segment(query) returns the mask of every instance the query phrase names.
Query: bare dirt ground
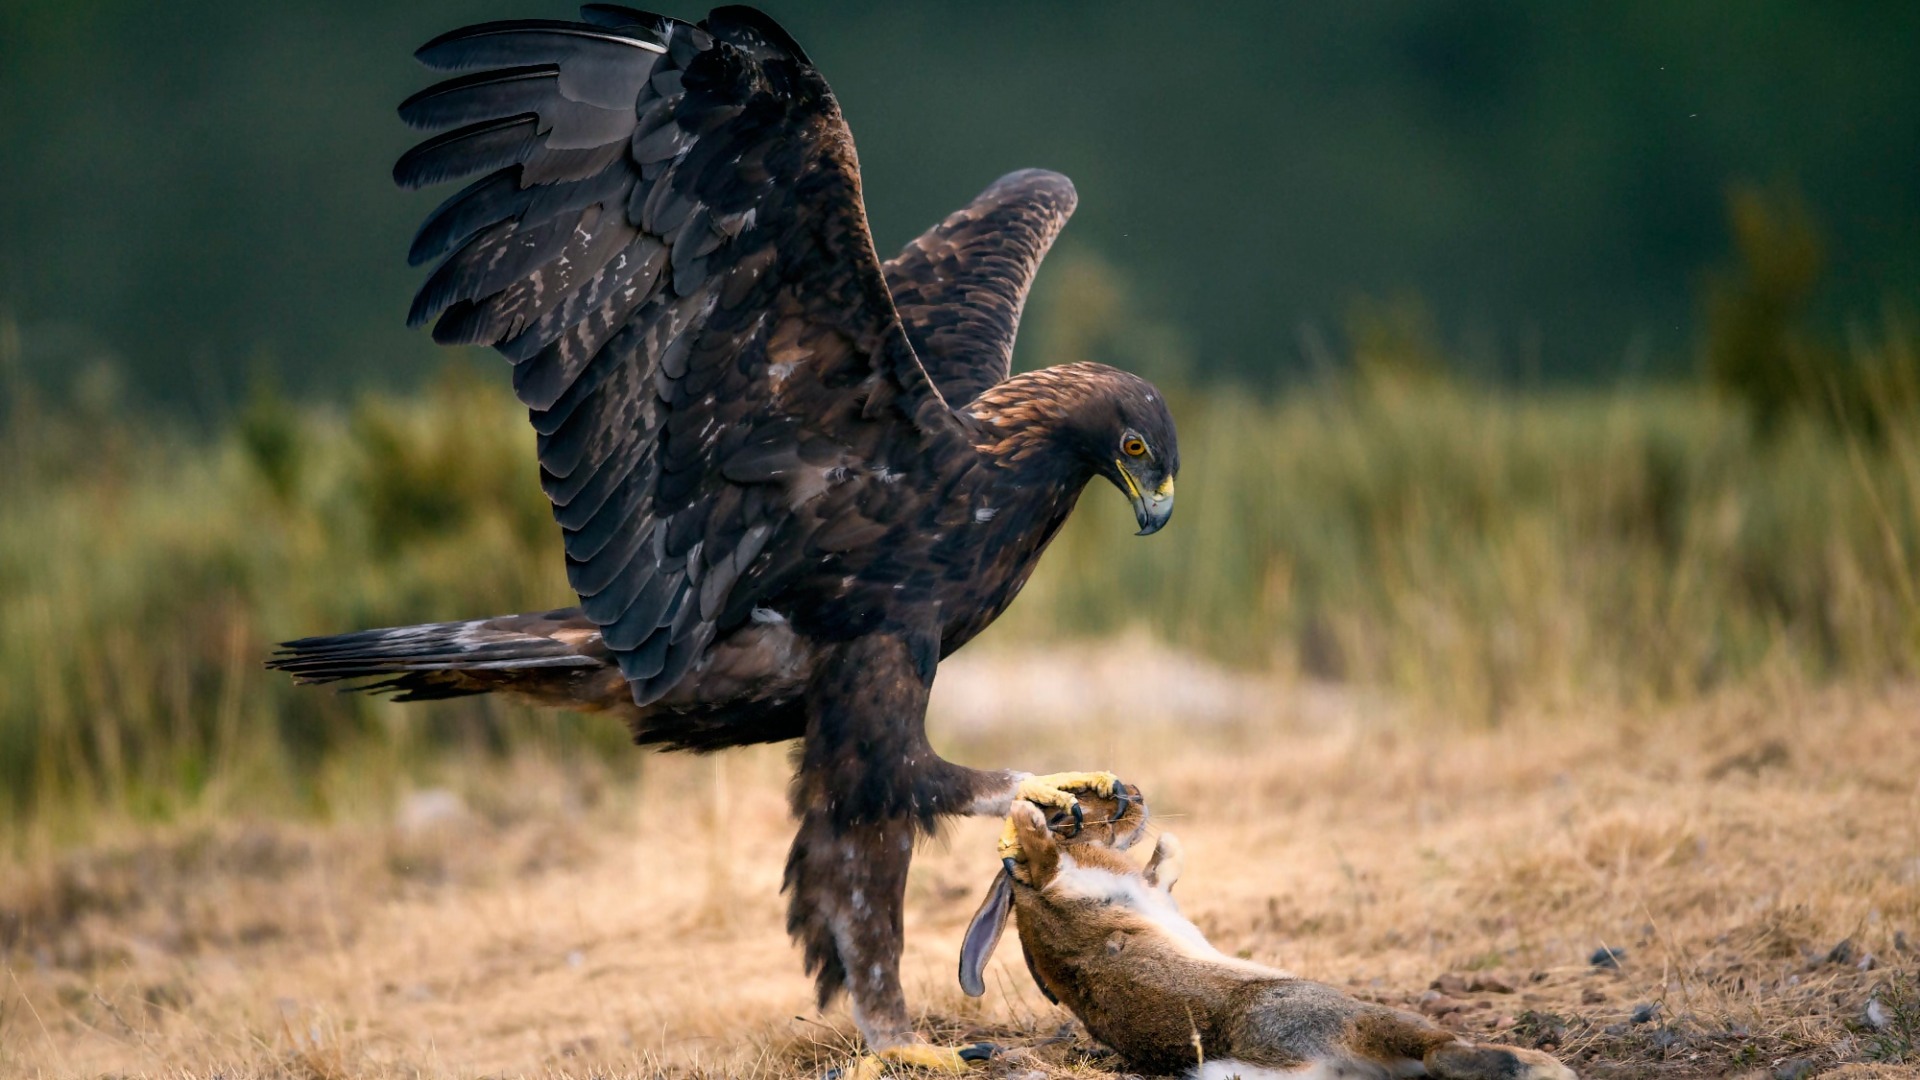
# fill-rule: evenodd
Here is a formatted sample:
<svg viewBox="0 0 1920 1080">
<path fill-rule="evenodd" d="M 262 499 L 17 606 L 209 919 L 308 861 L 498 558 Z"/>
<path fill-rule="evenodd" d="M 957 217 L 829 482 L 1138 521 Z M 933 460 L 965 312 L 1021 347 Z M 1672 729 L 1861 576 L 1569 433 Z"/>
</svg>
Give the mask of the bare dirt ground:
<svg viewBox="0 0 1920 1080">
<path fill-rule="evenodd" d="M 1455 1028 L 1554 1049 L 1587 1076 L 1903 1076 L 1920 1074 L 1920 688 L 1738 694 L 1680 708 L 1528 716 L 1472 733 L 1346 692 L 1230 676 L 1173 658 L 1107 649 L 944 666 L 935 730 L 941 750 L 964 761 L 1041 769 L 1108 766 L 1147 790 L 1160 828 L 1180 833 L 1191 852 L 1181 902 L 1219 947 L 1434 1015 Z M 770 748 L 711 759 L 636 756 L 637 784 L 592 767 L 537 762 L 412 793 L 398 809 L 326 826 L 222 821 L 177 824 L 6 867 L 0 881 L 0 1073 L 23 1076 L 109 1075 L 348 1078 L 480 1075 L 810 1077 L 846 1058 L 853 1042 L 843 1009 L 817 1016 L 783 925 L 778 883 L 788 830 L 783 752 Z M 1014 950 L 1001 950 L 985 1000 L 965 999 L 954 979 L 959 936 L 994 871 L 994 822 L 960 822 L 920 854 L 910 887 L 906 979 L 932 1033 L 1014 1047 L 981 1076 L 1106 1078 L 1114 1063 L 1031 985 Z M 1064 670 L 1081 673 L 1078 692 L 1038 697 Z"/>
</svg>

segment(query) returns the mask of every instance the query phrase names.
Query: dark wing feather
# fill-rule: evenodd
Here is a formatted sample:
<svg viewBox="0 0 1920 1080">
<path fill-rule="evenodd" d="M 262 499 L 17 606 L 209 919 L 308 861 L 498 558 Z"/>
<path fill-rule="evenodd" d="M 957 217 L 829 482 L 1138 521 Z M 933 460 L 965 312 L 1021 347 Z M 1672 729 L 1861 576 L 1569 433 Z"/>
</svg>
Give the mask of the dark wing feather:
<svg viewBox="0 0 1920 1080">
<path fill-rule="evenodd" d="M 432 214 L 414 239 L 411 259 L 438 264 L 416 298 L 410 320 L 435 323 L 436 340 L 493 345 L 515 364 L 514 385 L 538 433 L 543 486 L 562 525 L 571 583 L 642 705 L 670 690 L 729 621 L 739 621 L 798 564 L 780 552 L 805 548 L 847 496 L 820 498 L 833 484 L 857 483 L 864 470 L 907 471 L 934 445 L 965 446 L 964 433 L 901 331 L 867 227 L 850 137 L 829 88 L 782 29 L 751 9 L 721 8 L 698 26 L 611 5 L 590 5 L 580 23 L 517 20 L 470 27 L 434 39 L 417 54 L 431 68 L 467 73 L 414 95 L 400 109 L 407 123 L 441 133 L 401 158 L 395 178 L 408 187 L 484 173 Z"/>
<path fill-rule="evenodd" d="M 1076 206 L 1076 191 L 1065 175 L 1031 168 L 1004 176 L 966 206 L 909 244 L 883 268 L 897 308 L 919 358 L 947 401 L 958 407 L 1008 377 L 1021 310 L 1039 264 Z"/>
</svg>

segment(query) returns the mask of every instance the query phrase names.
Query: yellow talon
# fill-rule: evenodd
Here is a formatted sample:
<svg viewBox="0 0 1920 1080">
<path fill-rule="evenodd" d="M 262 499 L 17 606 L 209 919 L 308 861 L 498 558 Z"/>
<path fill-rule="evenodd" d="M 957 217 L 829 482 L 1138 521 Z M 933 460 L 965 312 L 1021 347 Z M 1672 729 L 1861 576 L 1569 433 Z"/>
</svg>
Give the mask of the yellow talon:
<svg viewBox="0 0 1920 1080">
<path fill-rule="evenodd" d="M 1057 809 L 1068 809 L 1077 802 L 1071 791 L 1084 790 L 1104 798 L 1111 797 L 1118 778 L 1111 772 L 1065 772 L 1025 778 L 1017 785 L 1014 798 Z"/>
<path fill-rule="evenodd" d="M 841 1080 L 877 1080 L 892 1066 L 913 1067 L 951 1074 L 962 1074 L 968 1071 L 969 1065 L 959 1049 L 920 1043 L 909 1043 L 862 1055 L 840 1074 Z"/>
<path fill-rule="evenodd" d="M 1012 799 L 1058 810 L 1069 810 L 1078 805 L 1073 790 L 1086 791 L 1103 798 L 1111 798 L 1119 781 L 1115 773 L 1102 772 L 1068 772 L 1027 777 L 1017 784 Z M 1004 823 L 998 846 L 1000 858 L 1019 858 L 1019 852 L 1016 833 L 1011 818 Z"/>
</svg>

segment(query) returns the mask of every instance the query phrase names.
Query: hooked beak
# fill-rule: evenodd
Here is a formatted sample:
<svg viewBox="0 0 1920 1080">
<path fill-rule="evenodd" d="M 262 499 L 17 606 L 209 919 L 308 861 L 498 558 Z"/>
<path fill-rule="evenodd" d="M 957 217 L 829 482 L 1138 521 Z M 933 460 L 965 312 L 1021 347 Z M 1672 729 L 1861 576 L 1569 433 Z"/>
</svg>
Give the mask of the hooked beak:
<svg viewBox="0 0 1920 1080">
<path fill-rule="evenodd" d="M 1152 492 L 1145 492 L 1124 464 L 1116 461 L 1116 465 L 1135 513 L 1139 529 L 1136 535 L 1143 536 L 1150 535 L 1163 528 L 1172 515 L 1174 501 L 1174 480 L 1170 475 Z"/>
</svg>

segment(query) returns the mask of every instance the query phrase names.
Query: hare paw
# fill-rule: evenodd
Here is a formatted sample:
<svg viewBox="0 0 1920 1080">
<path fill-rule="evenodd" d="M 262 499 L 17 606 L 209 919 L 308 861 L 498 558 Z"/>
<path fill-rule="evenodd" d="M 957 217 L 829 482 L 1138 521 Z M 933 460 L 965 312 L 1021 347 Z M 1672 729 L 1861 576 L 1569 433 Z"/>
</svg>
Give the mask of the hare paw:
<svg viewBox="0 0 1920 1080">
<path fill-rule="evenodd" d="M 993 1043 L 978 1043 L 959 1048 L 943 1047 L 921 1042 L 913 1042 L 883 1049 L 860 1056 L 849 1065 L 828 1074 L 829 1080 L 876 1080 L 893 1068 L 914 1068 L 949 1074 L 964 1074 L 973 1063 L 986 1061 L 1000 1050 Z"/>
</svg>

